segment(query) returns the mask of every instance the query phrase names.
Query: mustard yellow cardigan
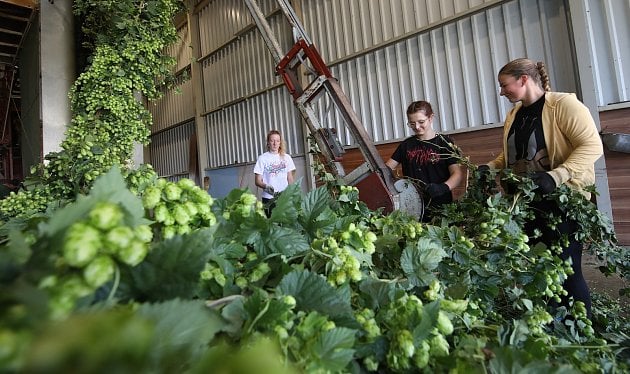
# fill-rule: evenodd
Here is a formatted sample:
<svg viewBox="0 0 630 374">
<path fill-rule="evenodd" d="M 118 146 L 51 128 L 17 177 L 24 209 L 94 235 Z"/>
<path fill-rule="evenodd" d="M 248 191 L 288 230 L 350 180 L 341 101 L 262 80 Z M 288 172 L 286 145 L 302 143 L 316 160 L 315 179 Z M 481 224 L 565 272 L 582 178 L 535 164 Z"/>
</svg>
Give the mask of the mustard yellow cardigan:
<svg viewBox="0 0 630 374">
<path fill-rule="evenodd" d="M 594 163 L 603 153 L 603 145 L 594 121 L 587 107 L 572 93 L 548 92 L 545 95 L 545 102 L 542 112 L 542 123 L 544 136 L 551 167 L 550 174 L 558 186 L 565 183 L 572 188 L 579 190 L 589 199 L 590 194 L 584 191 L 584 187 L 594 184 L 595 180 Z M 487 164 L 492 168 L 499 169 L 506 168 L 507 136 L 516 114 L 523 103 L 518 103 L 508 113 L 504 124 L 503 141 L 503 152 L 495 159 Z"/>
</svg>

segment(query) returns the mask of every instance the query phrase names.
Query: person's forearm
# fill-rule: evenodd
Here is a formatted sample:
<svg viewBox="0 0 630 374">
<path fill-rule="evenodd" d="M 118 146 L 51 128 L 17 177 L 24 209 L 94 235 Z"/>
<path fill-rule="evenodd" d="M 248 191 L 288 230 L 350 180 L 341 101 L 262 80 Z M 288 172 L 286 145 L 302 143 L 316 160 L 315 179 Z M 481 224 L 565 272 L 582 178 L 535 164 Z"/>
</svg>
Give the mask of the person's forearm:
<svg viewBox="0 0 630 374">
<path fill-rule="evenodd" d="M 450 174 L 449 178 L 444 182 L 449 188 L 451 191 L 458 187 L 461 183 L 463 179 L 464 174 L 462 170 L 462 167 L 458 164 L 454 164 L 449 166 L 449 170 Z"/>
<path fill-rule="evenodd" d="M 256 174 L 255 181 L 255 185 L 260 188 L 263 189 L 266 187 L 266 184 L 263 182 L 262 177 L 261 175 Z"/>
</svg>

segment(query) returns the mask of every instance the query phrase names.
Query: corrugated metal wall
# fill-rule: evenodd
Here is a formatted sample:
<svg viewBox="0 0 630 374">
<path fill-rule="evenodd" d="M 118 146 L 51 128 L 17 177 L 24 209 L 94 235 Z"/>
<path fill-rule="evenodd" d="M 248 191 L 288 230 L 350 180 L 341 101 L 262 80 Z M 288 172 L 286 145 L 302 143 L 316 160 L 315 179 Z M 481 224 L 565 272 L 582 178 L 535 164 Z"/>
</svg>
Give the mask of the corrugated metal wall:
<svg viewBox="0 0 630 374">
<path fill-rule="evenodd" d="M 191 137 L 195 131 L 194 121 L 191 121 L 184 124 L 152 135 L 149 148 L 151 163 L 154 168 L 159 175 L 174 181 L 185 177 L 189 177 L 189 146 Z"/>
<path fill-rule="evenodd" d="M 252 21 L 248 11 L 242 1 L 221 0 L 210 3 L 199 12 L 199 20 L 201 36 L 201 49 L 203 64 L 203 78 L 205 86 L 209 88 L 205 91 L 206 108 L 207 112 L 215 110 L 229 103 L 264 91 L 275 85 L 281 84 L 280 78 L 275 75 L 275 64 L 265 44 L 256 29 L 249 26 Z M 279 41 L 282 48 L 289 49 L 293 43 L 290 37 L 290 29 L 279 13 L 272 14 L 267 8 L 266 14 L 271 14 L 269 22 L 274 31 L 275 35 L 280 36 Z M 265 9 L 264 5 L 261 1 L 261 8 Z M 264 4 L 272 4 L 269 0 Z"/>
<path fill-rule="evenodd" d="M 165 87 L 162 89 L 163 97 L 149 104 L 148 108 L 152 115 L 154 125 L 151 132 L 160 131 L 173 126 L 191 120 L 195 115 L 194 108 L 191 104 L 193 82 L 189 79 L 190 73 L 190 67 L 192 56 L 190 45 L 189 29 L 186 22 L 177 29 L 179 39 L 176 43 L 168 47 L 164 53 L 175 58 L 176 63 L 173 69 L 175 76 L 175 81 L 171 88 Z"/>
<path fill-rule="evenodd" d="M 163 97 L 154 102 L 150 102 L 148 106 L 153 118 L 153 125 L 152 132 L 158 132 L 184 122 L 191 120 L 195 116 L 194 108 L 191 104 L 193 82 L 186 76 L 188 70 L 184 70 L 176 79 L 174 86 L 171 89 L 163 88 Z"/>
<path fill-rule="evenodd" d="M 321 1 L 299 0 L 299 6 L 303 13 L 303 23 L 313 39 L 318 41 L 318 47 L 325 61 L 333 61 L 366 50 L 430 27 L 435 27 L 459 17 L 495 4 L 503 2 L 499 0 L 439 0 L 401 0 L 379 1 L 349 0 L 325 0 Z"/>
<path fill-rule="evenodd" d="M 190 65 L 192 57 L 192 52 L 190 46 L 190 41 L 189 28 L 186 22 L 182 22 L 184 23 L 177 28 L 178 41 L 172 45 L 166 48 L 166 54 L 175 58 L 176 60 L 176 64 L 174 68 L 175 72 L 179 72 L 185 69 Z"/>
<path fill-rule="evenodd" d="M 258 156 L 266 151 L 266 135 L 269 130 L 276 129 L 280 131 L 287 145 L 287 152 L 293 156 L 303 152 L 303 138 L 300 123 L 296 116 L 291 97 L 284 87 L 279 87 L 222 109 L 208 114 L 206 118 L 206 130 L 207 142 L 212 145 L 207 149 L 210 168 L 255 161 Z"/>
<path fill-rule="evenodd" d="M 630 21 L 630 1 L 608 0 L 585 0 L 588 12 L 588 20 L 590 31 L 589 36 L 591 40 L 592 54 L 595 58 L 594 65 L 594 71 L 598 105 L 602 107 L 607 105 L 630 101 Z"/>
<path fill-rule="evenodd" d="M 149 103 L 148 108 L 153 118 L 151 141 L 149 148 L 150 162 L 158 174 L 171 180 L 176 180 L 189 176 L 189 140 L 194 131 L 194 107 L 191 103 L 193 83 L 189 78 L 190 73 L 191 53 L 189 45 L 188 25 L 184 24 L 177 29 L 179 41 L 166 49 L 167 54 L 176 58 L 176 63 L 174 70 L 176 77 L 172 87 L 162 89 L 163 95 L 160 99 Z"/>
<path fill-rule="evenodd" d="M 202 72 L 204 88 L 206 128 L 207 154 L 208 164 L 203 167 L 212 168 L 235 164 L 254 162 L 259 155 L 265 151 L 267 132 L 272 129 L 280 130 L 287 144 L 287 152 L 294 156 L 304 153 L 304 141 L 298 112 L 294 107 L 290 96 L 275 73 L 275 63 L 257 29 L 252 27 L 253 21 L 243 1 L 217 0 L 210 2 L 199 11 L 199 24 L 201 34 Z M 260 9 L 269 16 L 268 20 L 282 48 L 289 50 L 293 42 L 289 26 L 276 8 L 274 1 L 259 1 Z"/>
<path fill-rule="evenodd" d="M 573 59 L 585 57 L 573 55 L 566 0 L 445 0 L 441 1 L 427 0 L 295 0 L 294 4 L 308 32 L 345 91 L 370 134 L 378 144 L 396 141 L 412 134 L 403 125 L 405 108 L 411 100 L 425 99 L 433 103 L 436 114 L 436 124 L 444 132 L 460 132 L 495 126 L 501 122 L 510 104 L 498 96 L 496 73 L 501 66 L 513 58 L 525 56 L 546 62 L 554 90 L 579 92 Z M 194 12 L 199 21 L 200 55 L 204 105 L 201 109 L 205 124 L 199 135 L 208 143 L 206 149 L 200 149 L 209 162 L 200 168 L 216 168 L 238 163 L 253 162 L 264 146 L 264 136 L 270 128 L 278 128 L 284 133 L 290 154 L 305 154 L 302 129 L 290 97 L 274 72 L 272 59 L 243 2 L 234 0 L 200 1 Z M 630 2 L 610 0 L 574 0 L 584 2 L 588 12 L 592 43 L 599 106 L 628 101 L 629 27 Z M 180 84 L 181 95 L 170 92 L 151 109 L 156 121 L 155 132 L 194 118 L 191 86 L 198 83 L 188 81 Z M 272 0 L 258 1 L 285 49 L 293 44 L 290 30 Z M 353 144 L 353 140 L 328 102 L 323 100 L 317 105 L 323 125 L 337 127 L 342 144 Z M 190 57 L 188 28 L 184 25 L 178 30 L 182 41 L 168 52 L 178 58 L 177 71 L 187 71 Z"/>
<path fill-rule="evenodd" d="M 576 87 L 564 1 L 526 0 L 512 1 L 480 11 L 480 2 L 470 2 L 470 8 L 455 8 L 465 2 L 430 2 L 426 1 L 404 2 L 381 2 L 383 3 L 355 1 L 326 1 L 329 9 L 320 7 L 320 2 L 303 1 L 304 18 L 312 21 L 307 25 L 316 45 L 323 46 L 324 59 L 330 63 L 334 75 L 339 78 L 341 84 L 374 141 L 380 142 L 403 138 L 412 134 L 404 125 L 406 107 L 412 101 L 422 99 L 432 102 L 436 115 L 436 126 L 443 132 L 465 131 L 501 122 L 511 103 L 499 98 L 496 72 L 509 60 L 523 56 L 547 62 L 553 89 L 575 91 Z M 334 111 L 327 111 L 327 103 L 321 102 L 319 116 L 327 115 L 327 122 L 336 125 L 343 145 L 353 142 Z M 313 22 L 324 17 L 344 23 L 341 19 L 361 20 L 341 28 L 334 22 Z M 362 54 L 351 48 L 357 41 L 369 51 Z M 416 34 L 410 35 L 410 25 L 414 25 Z M 445 25 L 435 26 L 445 19 L 449 22 Z"/>
</svg>

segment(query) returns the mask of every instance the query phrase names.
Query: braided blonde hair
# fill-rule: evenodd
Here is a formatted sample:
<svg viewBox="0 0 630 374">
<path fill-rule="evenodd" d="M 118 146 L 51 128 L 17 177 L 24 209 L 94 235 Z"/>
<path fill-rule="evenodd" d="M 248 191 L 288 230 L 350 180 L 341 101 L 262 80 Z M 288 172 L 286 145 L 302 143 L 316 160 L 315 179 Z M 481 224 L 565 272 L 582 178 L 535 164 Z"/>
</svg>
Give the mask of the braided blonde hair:
<svg viewBox="0 0 630 374">
<path fill-rule="evenodd" d="M 537 62 L 524 58 L 519 58 L 510 62 L 501 68 L 498 75 L 508 75 L 517 78 L 523 75 L 526 75 L 530 77 L 546 92 L 551 91 L 550 80 L 546 70 L 545 64 L 541 61 Z"/>
</svg>

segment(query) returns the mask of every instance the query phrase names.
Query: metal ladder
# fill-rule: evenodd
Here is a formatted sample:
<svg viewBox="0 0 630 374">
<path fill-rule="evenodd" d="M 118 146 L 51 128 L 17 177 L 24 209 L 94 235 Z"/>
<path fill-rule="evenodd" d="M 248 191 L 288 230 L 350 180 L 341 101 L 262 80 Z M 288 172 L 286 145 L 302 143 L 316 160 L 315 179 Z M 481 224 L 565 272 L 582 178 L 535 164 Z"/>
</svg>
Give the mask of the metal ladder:
<svg viewBox="0 0 630 374">
<path fill-rule="evenodd" d="M 334 77 L 305 31 L 297 16 L 287 0 L 275 0 L 293 30 L 295 43 L 287 53 L 283 52 L 256 0 L 244 0 L 276 64 L 276 74 L 280 75 L 293 98 L 295 105 L 299 110 L 324 157 L 331 163 L 332 173 L 342 178 L 346 184 L 359 188 L 359 198 L 372 209 L 383 208 L 386 213 L 399 208 L 399 193 L 392 172 L 382 159 L 365 128 L 352 108 L 349 100 Z M 327 95 L 345 122 L 347 128 L 357 142 L 365 162 L 347 174 L 341 164 L 343 149 L 337 140 L 335 129 L 323 128 L 313 107 L 314 100 L 322 95 Z M 299 65 L 304 65 L 317 77 L 304 87 L 298 75 Z"/>
</svg>

